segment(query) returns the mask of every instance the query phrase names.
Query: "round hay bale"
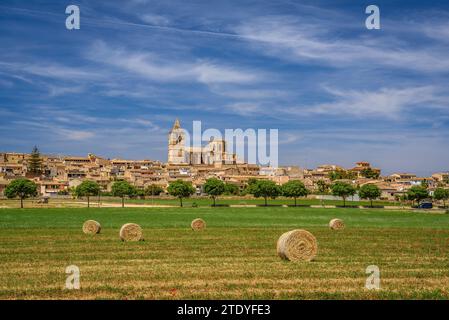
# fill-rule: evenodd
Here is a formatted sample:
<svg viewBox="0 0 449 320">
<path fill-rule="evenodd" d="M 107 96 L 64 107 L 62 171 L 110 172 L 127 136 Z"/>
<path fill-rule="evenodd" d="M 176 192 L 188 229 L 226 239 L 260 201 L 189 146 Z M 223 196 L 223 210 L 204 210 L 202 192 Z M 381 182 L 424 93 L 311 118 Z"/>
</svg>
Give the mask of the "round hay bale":
<svg viewBox="0 0 449 320">
<path fill-rule="evenodd" d="M 197 218 L 198 219 L 194 219 L 191 223 L 191 226 L 192 230 L 197 231 L 198 231 L 202 230 L 206 228 L 206 223 L 203 219 Z"/>
<path fill-rule="evenodd" d="M 335 230 L 341 230 L 345 228 L 345 224 L 344 224 L 343 220 L 339 219 L 332 219 L 331 221 L 330 219 L 329 225 L 330 229 Z"/>
<path fill-rule="evenodd" d="M 82 229 L 85 234 L 96 234 L 100 233 L 101 229 L 101 226 L 99 222 L 92 220 L 88 220 L 84 222 Z"/>
<path fill-rule="evenodd" d="M 280 257 L 284 259 L 296 262 L 297 261 L 312 261 L 316 256 L 318 247 L 316 238 L 309 232 L 305 230 L 300 229 L 296 229 L 285 233 L 281 235 L 277 242 L 277 252 Z"/>
<path fill-rule="evenodd" d="M 122 226 L 119 233 L 120 237 L 122 241 L 141 241 L 143 240 L 143 236 L 142 229 L 139 225 L 132 223 L 127 223 Z"/>
</svg>

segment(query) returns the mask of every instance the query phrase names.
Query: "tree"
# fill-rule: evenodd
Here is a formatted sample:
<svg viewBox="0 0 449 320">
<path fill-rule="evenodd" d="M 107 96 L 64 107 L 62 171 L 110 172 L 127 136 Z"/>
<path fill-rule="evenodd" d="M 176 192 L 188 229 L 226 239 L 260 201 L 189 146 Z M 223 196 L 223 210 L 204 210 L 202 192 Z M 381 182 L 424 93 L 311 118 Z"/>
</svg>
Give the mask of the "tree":
<svg viewBox="0 0 449 320">
<path fill-rule="evenodd" d="M 254 187 L 259 180 L 258 180 L 255 178 L 249 178 L 247 182 L 247 184 L 244 191 L 245 194 L 253 194 L 252 188 Z"/>
<path fill-rule="evenodd" d="M 134 199 L 135 198 L 139 198 L 144 199 L 145 197 L 145 190 L 137 188 L 133 186 L 132 187 L 132 192 L 129 196 L 129 197 Z"/>
<path fill-rule="evenodd" d="M 418 204 L 420 201 L 429 197 L 429 194 L 426 188 L 422 186 L 412 186 L 407 192 L 407 197 L 409 200 L 416 201 L 417 201 Z"/>
<path fill-rule="evenodd" d="M 136 189 L 128 182 L 124 180 L 114 182 L 111 188 L 112 194 L 112 195 L 116 197 L 120 197 L 122 201 L 122 208 L 124 208 L 124 200 L 126 196 L 131 197 L 136 194 Z"/>
<path fill-rule="evenodd" d="M 376 171 L 369 167 L 364 169 L 360 172 L 363 177 L 371 179 L 378 179 L 380 175 L 378 171 Z"/>
<path fill-rule="evenodd" d="M 195 193 L 195 189 L 192 185 L 192 184 L 179 179 L 175 181 L 171 183 L 170 183 L 167 189 L 168 193 L 173 196 L 179 198 L 180 202 L 180 206 L 183 207 L 182 199 L 190 197 L 191 195 Z"/>
<path fill-rule="evenodd" d="M 339 169 L 336 170 L 331 172 L 330 171 L 328 175 L 329 177 L 332 181 L 336 180 L 345 179 L 353 179 L 356 177 L 356 173 L 352 171 L 351 171 Z"/>
<path fill-rule="evenodd" d="M 437 200 L 442 200 L 444 208 L 446 207 L 446 200 L 448 200 L 449 198 L 449 189 L 440 188 L 436 188 L 434 192 L 434 198 Z"/>
<path fill-rule="evenodd" d="M 90 205 L 90 198 L 91 196 L 95 196 L 100 194 L 100 187 L 97 182 L 90 180 L 84 180 L 81 184 L 77 186 L 75 190 L 75 194 L 79 197 L 87 197 L 88 207 L 89 209 Z"/>
<path fill-rule="evenodd" d="M 150 196 L 154 196 L 154 195 L 158 196 L 164 191 L 163 188 L 155 184 L 151 184 L 145 188 L 145 195 Z"/>
<path fill-rule="evenodd" d="M 381 193 L 381 191 L 378 186 L 377 186 L 373 184 L 365 184 L 360 188 L 359 193 L 360 198 L 365 199 L 369 199 L 371 204 L 371 207 L 373 207 L 373 200 L 374 200 L 380 197 Z"/>
<path fill-rule="evenodd" d="M 342 198 L 344 203 L 344 208 L 346 205 L 346 198 L 355 194 L 356 193 L 356 189 L 350 184 L 345 182 L 337 181 L 331 187 L 332 193 L 334 196 L 338 196 Z"/>
<path fill-rule="evenodd" d="M 28 161 L 28 172 L 29 172 L 35 175 L 39 175 L 42 171 L 42 160 L 40 156 L 40 153 L 37 147 L 38 146 L 35 146 L 32 151 L 30 157 Z"/>
<path fill-rule="evenodd" d="M 239 187 L 237 185 L 230 183 L 225 183 L 224 187 L 225 189 L 224 194 L 231 195 L 238 195 L 239 193 Z"/>
<path fill-rule="evenodd" d="M 318 180 L 316 183 L 316 184 L 318 188 L 319 193 L 326 193 L 328 191 L 329 187 L 329 185 L 323 180 Z"/>
<path fill-rule="evenodd" d="M 216 178 L 209 178 L 211 179 L 207 179 L 205 184 L 204 185 L 204 190 L 213 200 L 213 205 L 215 208 L 216 204 L 216 199 L 218 196 L 223 194 L 225 190 L 225 184 L 220 180 Z"/>
<path fill-rule="evenodd" d="M 37 195 L 37 186 L 34 182 L 27 179 L 20 178 L 22 179 L 17 179 L 8 184 L 4 191 L 4 195 L 8 198 L 12 199 L 13 198 L 20 198 L 21 208 L 23 208 L 23 200 L 29 197 Z"/>
<path fill-rule="evenodd" d="M 282 185 L 281 190 L 282 188 L 282 194 L 287 197 L 292 198 L 294 198 L 295 206 L 297 205 L 297 198 L 300 197 L 307 196 L 309 193 L 303 182 L 296 180 L 292 180 Z"/>
<path fill-rule="evenodd" d="M 428 181 L 424 180 L 421 182 L 421 186 L 426 189 L 430 188 L 429 187 L 429 185 Z"/>
<path fill-rule="evenodd" d="M 258 198 L 259 197 L 263 197 L 265 202 L 265 206 L 268 206 L 267 201 L 268 197 L 274 199 L 279 195 L 281 194 L 281 190 L 279 186 L 274 182 L 270 180 L 258 180 L 250 186 L 250 193 L 254 195 L 254 197 Z"/>
</svg>

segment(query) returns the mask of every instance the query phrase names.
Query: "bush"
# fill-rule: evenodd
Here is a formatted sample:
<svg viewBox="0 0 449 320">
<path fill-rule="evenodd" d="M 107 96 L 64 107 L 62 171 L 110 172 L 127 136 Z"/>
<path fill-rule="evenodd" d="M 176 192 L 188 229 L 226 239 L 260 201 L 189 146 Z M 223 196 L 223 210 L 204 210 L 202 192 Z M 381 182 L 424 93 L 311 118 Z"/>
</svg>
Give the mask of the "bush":
<svg viewBox="0 0 449 320">
<path fill-rule="evenodd" d="M 224 193 L 227 195 L 239 195 L 239 187 L 237 185 L 230 183 L 225 183 L 225 189 Z"/>
</svg>

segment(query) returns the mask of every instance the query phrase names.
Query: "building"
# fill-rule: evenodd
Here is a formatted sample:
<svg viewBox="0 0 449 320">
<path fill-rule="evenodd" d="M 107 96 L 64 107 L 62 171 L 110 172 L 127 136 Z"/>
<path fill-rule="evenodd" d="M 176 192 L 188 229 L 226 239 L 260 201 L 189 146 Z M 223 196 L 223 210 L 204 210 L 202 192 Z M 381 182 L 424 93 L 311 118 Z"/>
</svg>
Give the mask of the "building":
<svg viewBox="0 0 449 320">
<path fill-rule="evenodd" d="M 206 165 L 237 164 L 237 159 L 236 154 L 228 153 L 226 149 L 226 142 L 222 139 L 211 139 L 206 146 L 194 147 L 186 146 L 186 135 L 184 129 L 182 129 L 178 118 L 175 122 L 169 133 L 168 140 L 168 164 Z"/>
<path fill-rule="evenodd" d="M 363 177 L 365 172 L 368 171 L 370 171 L 377 176 L 380 176 L 381 172 L 382 171 L 378 168 L 373 168 L 369 162 L 361 161 L 359 162 L 357 162 L 355 167 L 349 170 L 352 172 L 356 173 L 356 176 L 359 177 Z"/>
<path fill-rule="evenodd" d="M 445 172 L 441 173 L 438 173 L 432 174 L 432 178 L 438 183 L 440 183 L 449 184 L 449 172 Z"/>
</svg>

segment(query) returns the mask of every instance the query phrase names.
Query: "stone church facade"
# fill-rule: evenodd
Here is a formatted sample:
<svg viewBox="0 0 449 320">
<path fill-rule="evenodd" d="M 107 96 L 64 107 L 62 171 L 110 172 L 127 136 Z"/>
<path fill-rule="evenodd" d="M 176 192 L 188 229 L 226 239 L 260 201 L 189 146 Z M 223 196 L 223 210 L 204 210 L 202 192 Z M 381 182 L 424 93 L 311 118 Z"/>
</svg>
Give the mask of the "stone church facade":
<svg viewBox="0 0 449 320">
<path fill-rule="evenodd" d="M 200 165 L 210 165 L 233 164 L 237 164 L 237 158 L 236 154 L 227 152 L 226 147 L 226 141 L 222 139 L 211 139 L 206 146 L 196 147 L 186 146 L 185 131 L 181 127 L 179 120 L 177 118 L 171 130 L 170 130 L 168 138 L 168 164 L 175 164 Z"/>
</svg>

